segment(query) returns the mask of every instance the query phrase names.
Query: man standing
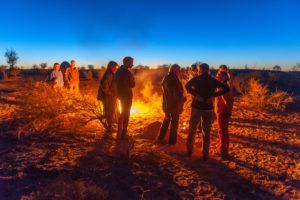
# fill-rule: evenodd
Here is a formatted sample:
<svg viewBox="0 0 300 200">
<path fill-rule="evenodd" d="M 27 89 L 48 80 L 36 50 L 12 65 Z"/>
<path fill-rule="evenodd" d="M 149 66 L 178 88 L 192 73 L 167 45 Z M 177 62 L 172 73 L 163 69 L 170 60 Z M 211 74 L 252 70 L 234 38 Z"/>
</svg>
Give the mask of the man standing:
<svg viewBox="0 0 300 200">
<path fill-rule="evenodd" d="M 51 80 L 56 79 L 57 83 L 57 87 L 59 88 L 63 88 L 64 86 L 63 74 L 62 73 L 60 69 L 60 64 L 56 63 L 55 63 L 53 68 L 53 72 L 52 70 L 50 77 L 50 81 L 53 81 Z"/>
<path fill-rule="evenodd" d="M 116 91 L 118 99 L 120 100 L 121 110 L 120 116 L 118 122 L 118 128 L 117 137 L 123 139 L 128 137 L 127 133 L 127 129 L 129 121 L 130 113 L 132 102 L 133 93 L 131 89 L 135 87 L 135 82 L 134 78 L 132 74 L 129 70 L 133 67 L 134 60 L 133 58 L 128 56 L 123 59 L 123 66 L 119 67 L 115 74 Z"/>
<path fill-rule="evenodd" d="M 167 131 L 170 124 L 171 122 L 171 127 L 170 131 L 169 142 L 170 145 L 175 145 L 177 141 L 177 136 L 179 119 L 179 115 L 182 113 L 183 109 L 183 105 L 186 100 L 186 99 L 183 94 L 183 87 L 181 82 L 180 81 L 179 77 L 181 73 L 181 70 L 179 65 L 178 64 L 174 64 L 170 67 L 168 75 L 164 78 L 162 83 L 163 91 L 163 110 L 165 114 L 165 117 L 162 125 L 160 129 L 160 134 L 158 138 L 158 141 L 162 142 L 165 136 Z"/>
<path fill-rule="evenodd" d="M 103 102 L 104 108 L 104 112 L 107 123 L 107 131 L 111 133 L 116 131 L 113 128 L 113 120 L 116 113 L 116 96 L 114 80 L 114 75 L 116 72 L 118 65 L 115 61 L 110 61 L 107 66 L 107 68 L 101 80 L 98 92 L 98 96 L 97 99 Z"/>
<path fill-rule="evenodd" d="M 200 76 L 195 77 L 188 82 L 185 86 L 188 92 L 194 96 L 192 103 L 192 108 L 190 120 L 189 134 L 188 136 L 187 145 L 188 155 L 191 156 L 193 151 L 195 133 L 197 129 L 199 122 L 201 123 L 203 139 L 202 144 L 203 159 L 205 162 L 208 158 L 209 153 L 210 137 L 210 132 L 213 121 L 213 117 L 214 113 L 213 108 L 213 98 L 224 94 L 229 92 L 229 88 L 224 84 L 213 78 L 209 74 L 209 64 L 204 63 L 199 66 Z M 221 89 L 216 92 L 217 88 Z"/>
<path fill-rule="evenodd" d="M 79 72 L 77 68 L 76 67 L 76 62 L 75 60 L 71 60 L 70 67 L 67 68 L 65 72 L 65 80 L 67 84 L 67 85 L 71 92 L 72 91 L 79 92 Z"/>
</svg>

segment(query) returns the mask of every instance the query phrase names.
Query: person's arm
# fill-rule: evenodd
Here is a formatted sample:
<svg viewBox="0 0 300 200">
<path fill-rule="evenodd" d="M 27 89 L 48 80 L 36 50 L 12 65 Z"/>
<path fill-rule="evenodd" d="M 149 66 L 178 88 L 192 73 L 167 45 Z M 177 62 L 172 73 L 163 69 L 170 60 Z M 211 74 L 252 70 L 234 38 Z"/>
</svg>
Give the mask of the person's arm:
<svg viewBox="0 0 300 200">
<path fill-rule="evenodd" d="M 67 68 L 65 72 L 65 79 L 66 83 L 69 83 L 69 68 Z"/>
<path fill-rule="evenodd" d="M 133 88 L 135 87 L 135 82 L 133 74 L 128 70 L 128 82 L 130 87 Z"/>
<path fill-rule="evenodd" d="M 113 91 L 112 93 L 110 86 L 113 80 L 113 76 L 109 74 L 106 78 L 101 84 L 102 89 L 105 95 L 111 96 L 113 95 Z"/>
<path fill-rule="evenodd" d="M 198 95 L 197 94 L 195 89 L 194 82 L 195 79 L 194 78 L 192 79 L 186 83 L 185 87 L 188 93 L 192 94 L 194 96 Z"/>
<path fill-rule="evenodd" d="M 212 95 L 215 97 L 220 96 L 228 92 L 229 92 L 229 87 L 226 85 L 215 79 L 215 84 L 216 88 L 220 88 L 222 90 L 219 90 Z"/>
</svg>

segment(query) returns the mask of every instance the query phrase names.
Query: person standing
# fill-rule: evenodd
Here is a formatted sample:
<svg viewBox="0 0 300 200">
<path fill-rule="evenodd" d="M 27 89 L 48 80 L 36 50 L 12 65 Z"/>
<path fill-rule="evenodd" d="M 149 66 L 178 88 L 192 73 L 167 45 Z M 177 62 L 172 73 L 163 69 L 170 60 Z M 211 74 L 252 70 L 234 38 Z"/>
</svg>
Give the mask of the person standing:
<svg viewBox="0 0 300 200">
<path fill-rule="evenodd" d="M 229 142 L 229 137 L 228 130 L 229 120 L 232 113 L 234 100 L 232 91 L 231 90 L 227 93 L 222 95 L 215 98 L 215 112 L 217 116 L 219 141 L 219 152 L 217 152 L 217 156 L 224 157 L 228 156 Z M 225 71 L 219 71 L 216 76 L 217 80 L 218 80 L 229 87 L 229 80 L 230 80 L 227 72 Z"/>
<path fill-rule="evenodd" d="M 97 99 L 103 102 L 104 110 L 105 117 L 107 122 L 107 131 L 112 133 L 116 131 L 113 128 L 113 121 L 116 114 L 116 106 L 117 104 L 115 86 L 114 79 L 114 75 L 116 72 L 118 65 L 115 61 L 110 61 L 107 66 L 107 68 L 100 82 L 99 90 L 98 91 L 98 95 Z"/>
<path fill-rule="evenodd" d="M 165 114 L 165 116 L 162 125 L 160 129 L 160 133 L 158 137 L 158 142 L 162 142 L 165 136 L 167 131 L 170 124 L 171 122 L 170 134 L 168 143 L 171 145 L 175 145 L 177 141 L 177 137 L 179 118 L 180 115 L 183 111 L 183 105 L 186 100 L 186 99 L 183 94 L 184 94 L 183 87 L 179 77 L 181 73 L 181 68 L 178 64 L 174 64 L 170 67 L 168 75 L 165 76 L 162 82 L 163 94 L 163 110 Z"/>
<path fill-rule="evenodd" d="M 188 156 L 192 156 L 195 135 L 199 122 L 201 123 L 203 140 L 202 143 L 203 160 L 206 161 L 208 158 L 209 153 L 210 137 L 211 125 L 212 127 L 214 113 L 213 108 L 213 98 L 224 94 L 228 92 L 229 90 L 228 86 L 215 79 L 209 75 L 209 65 L 203 62 L 199 67 L 199 71 L 200 75 L 190 80 L 185 86 L 188 92 L 194 96 L 192 103 L 192 109 L 191 113 L 189 130 L 187 144 Z M 219 87 L 220 90 L 216 92 Z"/>
<path fill-rule="evenodd" d="M 128 56 L 128 57 L 123 58 L 123 65 L 117 69 L 114 78 L 116 85 L 116 90 L 117 98 L 119 99 L 121 107 L 120 116 L 119 115 L 118 126 L 117 136 L 119 139 L 123 139 L 128 138 L 127 131 L 130 115 L 130 109 L 131 111 L 133 93 L 132 90 L 135 86 L 135 82 L 134 77 L 130 70 L 134 65 L 134 60 L 133 58 Z"/>
<path fill-rule="evenodd" d="M 79 72 L 76 66 L 76 62 L 75 60 L 71 60 L 70 65 L 71 66 L 67 68 L 65 72 L 65 80 L 67 84 L 67 85 L 71 92 L 72 91 L 79 92 Z"/>
<path fill-rule="evenodd" d="M 59 63 L 55 63 L 53 67 L 53 70 L 50 75 L 50 81 L 56 82 L 56 88 L 62 88 L 64 87 L 64 83 L 62 71 L 60 69 L 60 65 Z"/>
</svg>

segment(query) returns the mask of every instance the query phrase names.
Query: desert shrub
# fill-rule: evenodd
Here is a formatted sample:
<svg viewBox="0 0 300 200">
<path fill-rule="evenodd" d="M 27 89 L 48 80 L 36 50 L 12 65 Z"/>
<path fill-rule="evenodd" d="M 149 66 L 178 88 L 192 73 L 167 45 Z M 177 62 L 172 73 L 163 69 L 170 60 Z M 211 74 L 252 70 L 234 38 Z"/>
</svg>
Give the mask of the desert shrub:
<svg viewBox="0 0 300 200">
<path fill-rule="evenodd" d="M 85 79 L 90 80 L 93 78 L 93 74 L 91 70 L 80 70 L 80 77 Z"/>
<path fill-rule="evenodd" d="M 15 77 L 20 76 L 21 72 L 21 70 L 17 68 L 12 68 L 14 69 L 10 69 L 8 72 L 9 77 Z"/>
<path fill-rule="evenodd" d="M 233 75 L 232 86 L 233 88 L 236 93 L 241 94 L 245 93 L 247 91 L 248 87 L 248 83 L 250 79 L 263 80 L 263 76 L 261 72 L 257 71 L 252 71 L 254 72 L 246 72 L 240 73 L 234 76 Z"/>
<path fill-rule="evenodd" d="M 106 199 L 108 198 L 108 194 L 106 191 L 99 187 L 94 183 L 89 181 L 81 180 L 74 181 L 59 177 L 52 183 L 46 186 L 41 188 L 37 191 L 30 194 L 31 195 L 21 197 L 21 200 L 101 200 Z"/>
<path fill-rule="evenodd" d="M 103 114 L 100 104 L 96 99 L 89 96 L 73 93 L 65 89 L 54 90 L 50 85 L 38 82 L 31 85 L 26 86 L 18 98 L 22 99 L 21 104 L 17 107 L 13 117 L 13 122 L 19 134 L 36 133 L 53 133 L 59 131 L 78 131 L 85 127 L 86 124 L 92 123 L 97 126 L 100 121 L 96 119 L 102 118 Z"/>
<path fill-rule="evenodd" d="M 7 78 L 6 67 L 7 66 L 0 66 L 0 80 L 6 79 Z"/>
<path fill-rule="evenodd" d="M 288 103 L 292 103 L 293 102 L 293 98 L 287 93 L 283 91 L 280 91 L 270 92 L 267 86 L 262 84 L 261 82 L 255 79 L 250 79 L 248 84 L 247 85 L 247 90 L 242 94 L 241 99 L 242 105 L 248 108 L 263 110 L 274 111 L 284 111 Z"/>
</svg>

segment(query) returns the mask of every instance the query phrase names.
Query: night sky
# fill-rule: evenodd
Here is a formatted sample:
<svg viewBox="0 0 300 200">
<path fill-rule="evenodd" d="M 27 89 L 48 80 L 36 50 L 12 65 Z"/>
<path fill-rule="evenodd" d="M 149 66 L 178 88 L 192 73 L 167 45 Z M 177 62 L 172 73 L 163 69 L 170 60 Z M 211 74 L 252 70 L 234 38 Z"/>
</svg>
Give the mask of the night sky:
<svg viewBox="0 0 300 200">
<path fill-rule="evenodd" d="M 159 64 L 172 63 L 178 63 L 185 66 L 197 61 L 204 62 L 216 66 L 224 63 L 230 66 L 268 66 L 272 67 L 276 64 L 283 66 L 291 66 L 300 61 L 300 1 L 294 0 L 176 0 L 171 1 L 155 0 L 81 0 L 68 1 L 64 0 L 0 0 L 0 23 L 1 27 L 0 36 L 0 52 L 3 56 L 6 48 L 14 48 L 20 56 L 18 65 L 31 67 L 34 63 L 46 62 L 50 65 L 67 60 L 76 59 L 79 65 L 92 64 L 98 66 L 102 65 L 111 60 L 121 61 L 122 57 L 129 55 L 136 58 L 136 64 L 155 66 Z M 5 64 L 5 57 L 0 55 L 0 64 Z"/>
</svg>

